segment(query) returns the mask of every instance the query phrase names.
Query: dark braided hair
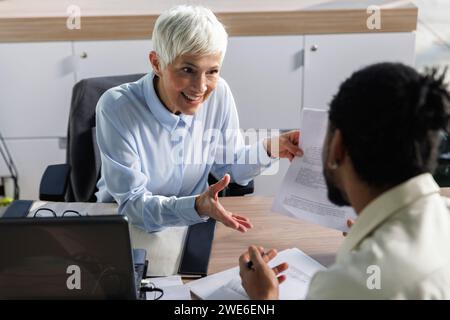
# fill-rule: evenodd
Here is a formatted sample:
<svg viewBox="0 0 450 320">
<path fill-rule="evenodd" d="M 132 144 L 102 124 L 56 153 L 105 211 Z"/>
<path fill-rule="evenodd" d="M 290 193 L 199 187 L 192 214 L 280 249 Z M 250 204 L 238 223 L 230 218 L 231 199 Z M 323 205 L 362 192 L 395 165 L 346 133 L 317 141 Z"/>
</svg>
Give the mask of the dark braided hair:
<svg viewBox="0 0 450 320">
<path fill-rule="evenodd" d="M 423 76 L 410 67 L 399 63 L 379 63 L 357 71 L 341 84 L 339 91 L 333 98 L 330 105 L 329 118 L 331 131 L 338 127 L 342 133 L 344 142 L 356 172 L 363 181 L 375 187 L 393 186 L 419 174 L 427 172 L 434 172 L 437 164 L 438 150 L 442 132 L 448 132 L 450 115 L 450 94 L 444 82 L 447 67 L 442 73 L 437 69 L 427 69 Z"/>
</svg>

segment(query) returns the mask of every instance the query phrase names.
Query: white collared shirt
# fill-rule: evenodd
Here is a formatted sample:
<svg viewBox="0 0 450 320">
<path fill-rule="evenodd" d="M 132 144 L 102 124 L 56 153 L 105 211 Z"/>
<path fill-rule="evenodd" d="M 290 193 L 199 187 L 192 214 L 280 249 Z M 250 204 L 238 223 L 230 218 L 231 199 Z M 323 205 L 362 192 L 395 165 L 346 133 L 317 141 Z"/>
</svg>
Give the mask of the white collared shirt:
<svg viewBox="0 0 450 320">
<path fill-rule="evenodd" d="M 339 250 L 335 264 L 326 271 L 318 272 L 311 281 L 307 298 L 312 299 L 450 299 L 450 199 L 439 196 L 440 188 L 429 173 L 419 175 L 387 191 L 367 205 L 358 217 Z"/>
</svg>

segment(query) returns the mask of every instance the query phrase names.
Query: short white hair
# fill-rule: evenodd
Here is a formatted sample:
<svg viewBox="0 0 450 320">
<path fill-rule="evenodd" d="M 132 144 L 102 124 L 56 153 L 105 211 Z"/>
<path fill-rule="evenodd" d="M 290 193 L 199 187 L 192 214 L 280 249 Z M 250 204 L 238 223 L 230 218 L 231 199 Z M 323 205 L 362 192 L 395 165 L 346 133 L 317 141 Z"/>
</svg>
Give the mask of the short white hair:
<svg viewBox="0 0 450 320">
<path fill-rule="evenodd" d="M 179 5 L 172 8 L 160 15 L 156 21 L 152 37 L 153 46 L 160 61 L 160 66 L 164 69 L 167 65 L 171 63 L 179 56 L 184 54 L 205 55 L 220 53 L 222 61 L 226 51 L 228 35 L 223 25 L 218 20 L 211 10 L 204 7 L 198 6 Z"/>
</svg>

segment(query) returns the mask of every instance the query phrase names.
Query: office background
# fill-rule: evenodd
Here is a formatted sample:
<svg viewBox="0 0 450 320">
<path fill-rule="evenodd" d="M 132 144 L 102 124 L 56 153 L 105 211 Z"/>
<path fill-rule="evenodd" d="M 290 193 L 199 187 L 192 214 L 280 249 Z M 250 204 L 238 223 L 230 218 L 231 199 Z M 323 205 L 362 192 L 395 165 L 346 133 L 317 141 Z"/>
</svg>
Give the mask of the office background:
<svg viewBox="0 0 450 320">
<path fill-rule="evenodd" d="M 421 68 L 425 66 L 450 64 L 450 3 L 444 0 L 388 1 L 370 1 L 382 5 L 387 3 L 400 10 L 396 19 L 391 21 L 394 32 L 371 32 L 351 24 L 345 30 L 345 16 L 339 15 L 339 10 L 359 8 L 363 14 L 369 1 L 287 1 L 284 5 L 288 11 L 296 3 L 318 13 L 330 12 L 343 21 L 340 29 L 331 23 L 319 32 L 309 30 L 293 35 L 288 26 L 273 27 L 269 35 L 261 35 L 261 30 L 240 28 L 238 23 L 230 18 L 224 22 L 229 25 L 230 41 L 222 72 L 231 87 L 237 103 L 242 129 L 265 129 L 269 128 L 284 129 L 297 128 L 300 121 L 300 112 L 303 107 L 325 108 L 343 78 L 362 65 L 384 60 L 405 62 Z M 149 31 L 147 39 L 141 36 L 134 40 L 132 35 L 117 34 L 117 39 L 105 39 L 100 35 L 91 34 L 91 39 L 45 39 L 46 35 L 38 34 L 28 37 L 8 38 L 4 27 L 0 37 L 0 128 L 17 166 L 22 199 L 37 199 L 40 179 L 47 165 L 65 162 L 67 128 L 72 90 L 75 83 L 82 79 L 91 77 L 148 72 L 147 52 L 152 48 Z M 281 161 L 277 175 L 262 176 L 255 179 L 255 195 L 274 195 L 288 167 L 288 161 Z M 420 8 L 416 32 L 404 20 L 411 12 L 411 3 Z M 4 163 L 0 160 L 0 174 L 7 182 L 7 191 L 11 192 L 9 173 Z M 11 12 L 7 10 L 0 10 L 0 25 Z M 12 10 L 7 0 L 0 4 Z M 217 1 L 202 1 L 217 7 Z M 282 5 L 274 1 L 273 7 Z M 32 8 L 25 13 L 31 15 Z"/>
</svg>

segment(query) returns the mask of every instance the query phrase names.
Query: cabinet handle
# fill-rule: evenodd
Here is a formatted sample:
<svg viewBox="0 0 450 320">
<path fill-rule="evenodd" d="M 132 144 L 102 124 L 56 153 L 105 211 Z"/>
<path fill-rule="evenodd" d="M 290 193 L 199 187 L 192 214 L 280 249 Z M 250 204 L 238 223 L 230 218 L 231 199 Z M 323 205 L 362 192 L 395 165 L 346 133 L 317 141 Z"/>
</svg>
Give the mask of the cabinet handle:
<svg viewBox="0 0 450 320">
<path fill-rule="evenodd" d="M 82 59 L 86 59 L 88 56 L 86 52 L 82 52 L 80 56 Z"/>
<path fill-rule="evenodd" d="M 312 45 L 310 50 L 314 52 L 318 50 L 318 45 L 314 44 L 315 45 Z"/>
</svg>

